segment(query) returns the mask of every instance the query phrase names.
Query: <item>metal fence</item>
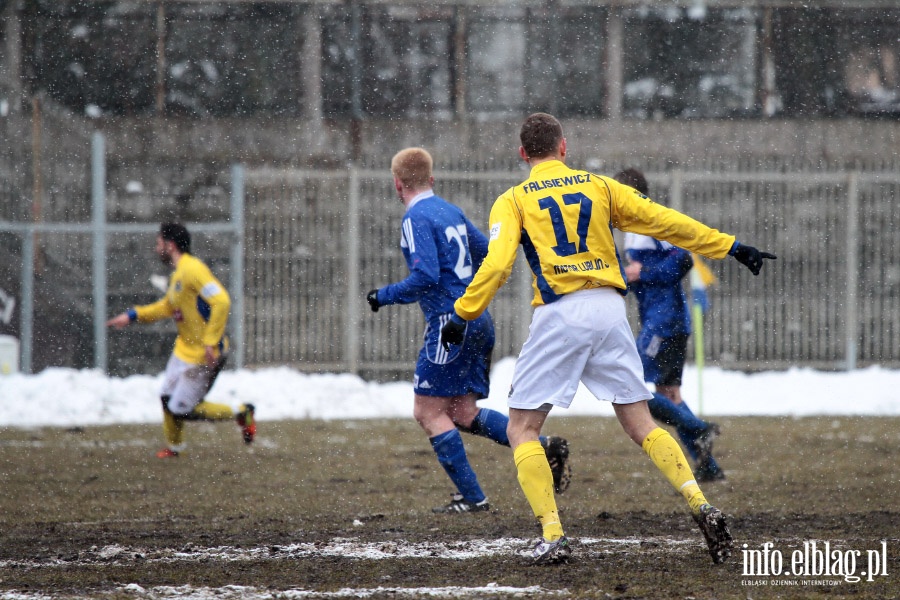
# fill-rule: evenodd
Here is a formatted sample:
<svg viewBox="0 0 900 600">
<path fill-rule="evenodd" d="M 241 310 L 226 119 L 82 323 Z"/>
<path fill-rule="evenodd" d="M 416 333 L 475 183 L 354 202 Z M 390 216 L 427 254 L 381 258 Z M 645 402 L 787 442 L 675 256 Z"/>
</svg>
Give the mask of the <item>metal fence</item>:
<svg viewBox="0 0 900 600">
<path fill-rule="evenodd" d="M 399 247 L 399 225 L 404 209 L 394 193 L 387 170 L 353 169 L 325 172 L 318 171 L 261 169 L 247 172 L 246 221 L 246 356 L 248 363 L 291 363 L 303 368 L 360 372 L 366 374 L 407 371 L 414 364 L 424 328 L 424 319 L 418 307 L 387 307 L 373 315 L 364 300 L 366 291 L 406 277 L 407 269 Z M 510 171 L 485 173 L 439 173 L 438 192 L 463 208 L 475 223 L 486 223 L 490 200 L 522 176 Z M 509 284 L 501 291 L 490 310 L 498 324 L 496 357 L 516 354 L 528 330 L 530 281 L 518 264 Z"/>
<path fill-rule="evenodd" d="M 147 356 L 126 347 L 114 353 L 114 363 L 110 365 L 106 321 L 109 316 L 110 299 L 117 299 L 118 311 L 133 304 L 139 288 L 145 296 L 152 277 L 144 276 L 141 287 L 136 286 L 136 276 L 147 275 L 146 258 L 159 227 L 157 222 L 110 222 L 106 190 L 105 137 L 97 131 L 92 137 L 91 182 L 89 222 L 79 213 L 77 197 L 51 205 L 50 219 L 23 219 L 21 208 L 26 203 L 14 192 L 0 194 L 0 286 L 9 285 L 13 271 L 18 271 L 12 296 L 0 287 L 5 306 L 17 304 L 18 323 L 14 329 L 6 319 L 0 322 L 0 334 L 9 328 L 21 340 L 19 363 L 23 372 L 32 373 L 35 345 L 43 351 L 42 366 L 93 366 L 104 371 L 118 371 L 122 363 L 130 362 L 145 366 L 159 362 L 160 352 Z M 231 333 L 238 339 L 243 338 L 243 269 L 234 267 L 243 264 L 243 169 L 236 165 L 232 170 L 231 214 L 227 222 L 188 223 L 190 230 L 199 238 L 194 246 L 208 250 L 218 244 L 208 238 L 210 233 L 228 246 L 226 280 L 237 291 L 232 300 L 234 315 L 230 322 Z M 234 355 L 237 366 L 243 366 L 243 346 L 239 344 Z M 71 351 L 62 356 L 47 349 L 68 347 Z M 131 292 L 128 304 L 121 305 L 122 292 Z M 90 349 L 84 340 L 93 340 Z M 52 216 L 63 217 L 57 222 Z"/>
<path fill-rule="evenodd" d="M 861 364 L 900 365 L 900 251 L 895 243 L 900 175 L 895 169 L 874 170 L 746 171 L 702 169 L 647 172 L 653 197 L 706 223 L 779 256 L 756 278 L 733 260 L 710 262 L 720 282 L 711 290 L 711 309 L 706 318 L 707 362 L 729 368 L 753 370 L 802 365 L 824 368 L 851 368 Z M 423 318 L 417 307 L 390 307 L 372 315 L 363 301 L 366 291 L 407 276 L 399 245 L 399 223 L 404 209 L 395 196 L 387 169 L 346 169 L 333 171 L 257 169 L 246 172 L 246 359 L 249 364 L 291 363 L 301 368 L 375 373 L 411 369 L 423 329 Z M 487 216 L 495 196 L 527 175 L 511 169 L 484 172 L 436 171 L 436 193 L 461 206 L 475 223 L 487 227 Z M 530 274 L 520 258 L 511 278 L 490 307 L 497 329 L 496 357 L 516 355 L 525 338 L 530 317 Z"/>
<path fill-rule="evenodd" d="M 778 256 L 757 278 L 733 260 L 709 261 L 720 282 L 710 290 L 711 308 L 705 319 L 706 359 L 709 364 L 745 370 L 774 369 L 797 365 L 832 369 L 871 365 L 900 366 L 900 246 L 894 242 L 899 228 L 900 169 L 894 164 L 841 168 L 780 165 L 704 165 L 678 169 L 668 165 L 644 164 L 654 198 Z M 418 307 L 387 307 L 373 315 L 364 301 L 366 291 L 403 278 L 408 273 L 399 247 L 399 225 L 404 209 L 395 195 L 387 167 L 320 170 L 260 168 L 232 170 L 232 215 L 244 214 L 244 224 L 191 222 L 198 235 L 197 252 L 227 284 L 236 302 L 229 329 L 245 366 L 285 364 L 302 370 L 352 372 L 383 379 L 411 373 L 425 324 Z M 39 298 L 33 333 L 41 350 L 59 346 L 60 355 L 51 353 L 39 366 L 106 365 L 105 329 L 98 320 L 133 303 L 150 301 L 160 294 L 147 284 L 151 274 L 163 271 L 151 252 L 156 223 L 105 223 L 95 209 L 92 222 L 30 224 L 14 211 L 22 205 L 11 197 L 0 219 L 0 274 L 22 283 L 6 290 L 18 290 L 15 336 L 32 331 L 31 311 Z M 528 175 L 522 166 L 477 164 L 437 168 L 436 192 L 463 208 L 474 222 L 486 229 L 490 206 L 498 194 Z M 517 355 L 530 323 L 531 275 L 521 257 L 510 279 L 490 307 L 498 331 L 495 358 Z M 116 373 L 160 370 L 170 349 L 174 330 L 168 323 L 148 328 L 134 328 L 133 336 L 109 335 L 109 370 Z M 31 288 L 29 263 L 36 261 L 44 270 Z M 98 297 L 97 271 L 108 279 L 105 297 Z M 595 172 L 612 173 L 621 165 L 590 165 Z M 628 301 L 634 326 L 638 325 L 633 301 Z"/>
</svg>

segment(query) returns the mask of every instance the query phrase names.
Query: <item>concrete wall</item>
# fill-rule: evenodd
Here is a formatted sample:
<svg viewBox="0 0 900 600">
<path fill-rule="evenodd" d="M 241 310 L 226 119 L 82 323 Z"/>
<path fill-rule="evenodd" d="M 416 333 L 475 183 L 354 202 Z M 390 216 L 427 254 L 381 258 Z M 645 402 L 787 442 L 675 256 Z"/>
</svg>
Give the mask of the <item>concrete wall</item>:
<svg viewBox="0 0 900 600">
<path fill-rule="evenodd" d="M 165 216 L 190 217 L 192 201 L 198 211 L 210 209 L 195 202 L 201 196 L 225 197 L 230 164 L 240 161 L 252 165 L 289 165 L 320 168 L 346 165 L 358 158 L 368 164 L 384 164 L 397 149 L 418 144 L 431 150 L 439 163 L 492 160 L 501 164 L 516 163 L 520 119 L 485 121 L 365 121 L 355 124 L 345 121 L 250 119 L 205 121 L 170 118 L 90 120 L 69 115 L 45 102 L 40 127 L 40 160 L 44 195 L 61 188 L 81 203 L 89 197 L 90 132 L 98 129 L 107 135 L 109 203 L 116 219 L 135 218 L 153 220 Z M 779 157 L 811 162 L 895 162 L 900 159 L 900 121 L 883 119 L 814 120 L 699 120 L 695 121 L 565 120 L 571 164 L 596 169 L 606 164 L 645 161 L 697 165 L 720 160 L 749 160 Z M 0 132 L 5 144 L 0 169 L 22 197 L 31 200 L 34 179 L 33 128 L 29 106 L 0 120 Z M 139 181 L 144 191 L 127 191 Z"/>
<path fill-rule="evenodd" d="M 134 120 L 97 121 L 96 126 L 107 134 L 110 160 L 126 162 L 176 159 L 201 162 L 293 163 L 300 165 L 347 164 L 356 154 L 371 161 L 410 144 L 427 146 L 442 160 L 490 157 L 503 158 L 503 153 L 516 152 L 520 119 L 483 122 L 469 121 L 364 121 L 359 124 L 358 142 L 354 142 L 353 124 L 341 122 L 258 119 L 215 121 L 191 121 L 168 119 Z M 810 160 L 874 160 L 900 157 L 900 120 L 855 119 L 821 120 L 746 120 L 648 121 L 568 120 L 563 123 L 571 152 L 586 157 L 609 159 L 640 157 L 666 158 L 681 161 L 720 157 L 750 157 L 787 156 Z"/>
</svg>

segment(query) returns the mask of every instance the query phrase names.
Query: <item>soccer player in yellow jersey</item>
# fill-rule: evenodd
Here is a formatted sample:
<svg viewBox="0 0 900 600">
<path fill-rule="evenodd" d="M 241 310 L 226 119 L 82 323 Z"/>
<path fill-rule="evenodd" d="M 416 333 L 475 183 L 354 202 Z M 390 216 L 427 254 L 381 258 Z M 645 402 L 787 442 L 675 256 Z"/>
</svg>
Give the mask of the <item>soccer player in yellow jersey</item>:
<svg viewBox="0 0 900 600">
<path fill-rule="evenodd" d="M 567 561 L 571 551 L 561 523 L 553 493 L 552 475 L 537 436 L 553 406 L 569 407 L 580 381 L 599 399 L 610 401 L 626 434 L 641 447 L 686 501 L 706 540 L 714 563 L 726 561 L 734 545 L 724 515 L 706 500 L 677 441 L 666 431 L 655 424 L 646 403 L 652 396 L 644 382 L 642 366 L 626 315 L 624 297 L 626 285 L 611 228 L 648 235 L 718 260 L 730 254 L 758 275 L 764 259 L 775 258 L 671 209 L 660 206 L 635 190 L 610 178 L 566 167 L 566 143 L 560 123 L 551 115 L 538 113 L 528 116 L 520 129 L 520 155 L 531 167 L 530 178 L 506 191 L 495 202 L 490 213 L 488 254 L 463 296 L 454 303 L 455 312 L 441 330 L 443 344 L 458 344 L 466 322 L 478 317 L 508 278 L 520 243 L 534 275 L 534 310 L 529 335 L 517 360 L 507 404 L 510 408 L 508 432 L 521 487 L 542 528 L 542 537 L 531 554 L 535 563 Z"/>
<path fill-rule="evenodd" d="M 184 449 L 184 422 L 188 420 L 237 420 L 246 444 L 252 443 L 256 432 L 253 404 L 242 405 L 236 413 L 227 405 L 209 402 L 203 399 L 226 362 L 228 345 L 225 330 L 231 303 L 228 292 L 202 261 L 190 254 L 190 234 L 183 225 L 176 223 L 162 223 L 156 242 L 156 251 L 161 261 L 174 269 L 165 296 L 152 304 L 137 306 L 110 319 L 106 325 L 121 329 L 135 321 L 151 322 L 166 318 L 174 319 L 178 331 L 173 352 L 168 361 L 161 391 L 163 426 L 167 447 L 156 453 L 159 458 L 176 458 Z"/>
</svg>

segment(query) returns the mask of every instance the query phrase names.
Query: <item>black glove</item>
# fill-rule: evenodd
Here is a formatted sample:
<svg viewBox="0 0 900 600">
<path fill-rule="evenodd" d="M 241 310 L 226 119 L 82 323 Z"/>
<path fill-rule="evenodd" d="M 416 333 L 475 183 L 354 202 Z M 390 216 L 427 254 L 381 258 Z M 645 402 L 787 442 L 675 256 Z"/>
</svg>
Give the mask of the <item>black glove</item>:
<svg viewBox="0 0 900 600">
<path fill-rule="evenodd" d="M 441 329 L 440 335 L 441 343 L 445 350 L 450 351 L 450 345 L 458 345 L 462 343 L 464 338 L 464 334 L 466 329 L 466 322 L 454 314 L 451 318 Z"/>
<path fill-rule="evenodd" d="M 737 260 L 749 268 L 751 272 L 755 275 L 759 274 L 763 265 L 763 259 L 777 259 L 775 255 L 765 252 L 761 252 L 756 248 L 752 246 L 741 244 L 736 241 L 735 245 L 729 253 Z"/>
<path fill-rule="evenodd" d="M 377 288 L 367 293 L 366 299 L 370 307 L 373 312 L 378 312 L 381 305 L 379 304 L 377 296 L 378 292 Z"/>
</svg>

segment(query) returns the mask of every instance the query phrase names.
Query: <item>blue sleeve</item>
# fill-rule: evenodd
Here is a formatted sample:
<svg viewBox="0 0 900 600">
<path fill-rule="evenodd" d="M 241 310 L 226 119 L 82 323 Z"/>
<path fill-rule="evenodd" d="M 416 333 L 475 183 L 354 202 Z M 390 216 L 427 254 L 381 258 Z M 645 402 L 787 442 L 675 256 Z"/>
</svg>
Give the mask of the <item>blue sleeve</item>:
<svg viewBox="0 0 900 600">
<path fill-rule="evenodd" d="M 667 251 L 664 258 L 649 265 L 645 263 L 641 270 L 640 281 L 649 284 L 665 284 L 672 285 L 676 284 L 690 272 L 693 262 L 689 252 L 680 248 L 674 247 Z"/>
<path fill-rule="evenodd" d="M 489 241 L 479 229 L 467 218 L 465 220 L 467 231 L 469 249 L 473 266 L 473 272 L 477 272 L 487 253 Z"/>
<path fill-rule="evenodd" d="M 400 304 L 407 304 L 416 302 L 432 287 L 438 285 L 440 277 L 440 266 L 434 232 L 430 222 L 425 219 L 417 219 L 407 216 L 403 221 L 403 230 L 408 250 L 408 256 L 407 261 L 410 273 L 405 279 L 399 282 L 385 286 L 378 291 L 378 300 L 381 305 Z"/>
</svg>

